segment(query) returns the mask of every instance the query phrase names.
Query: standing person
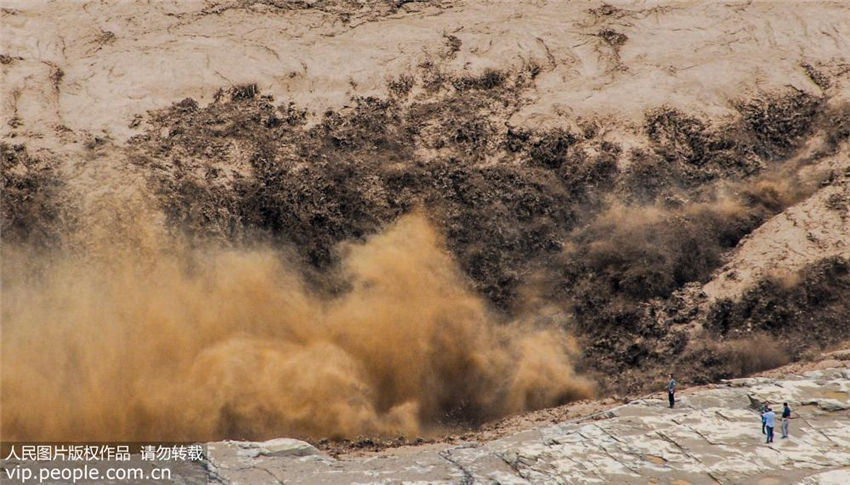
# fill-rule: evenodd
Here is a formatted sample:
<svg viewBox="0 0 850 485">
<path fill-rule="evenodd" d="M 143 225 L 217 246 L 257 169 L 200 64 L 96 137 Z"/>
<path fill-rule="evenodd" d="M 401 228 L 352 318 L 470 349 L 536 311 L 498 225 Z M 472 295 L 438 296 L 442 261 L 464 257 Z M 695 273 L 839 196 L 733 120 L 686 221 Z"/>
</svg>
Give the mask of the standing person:
<svg viewBox="0 0 850 485">
<path fill-rule="evenodd" d="M 669 376 L 669 382 L 667 387 L 669 404 L 669 408 L 673 409 L 675 401 L 675 396 L 676 380 L 675 382 L 672 372 Z"/>
<path fill-rule="evenodd" d="M 774 435 L 775 418 L 775 414 L 769 406 L 765 414 L 766 438 L 766 444 L 773 443 Z"/>
<path fill-rule="evenodd" d="M 766 435 L 766 414 L 769 409 L 769 403 L 765 402 L 762 407 L 761 411 L 762 433 Z"/>
<path fill-rule="evenodd" d="M 789 428 L 791 416 L 791 409 L 787 402 L 783 403 L 782 420 L 782 438 L 788 438 L 789 434 Z"/>
</svg>

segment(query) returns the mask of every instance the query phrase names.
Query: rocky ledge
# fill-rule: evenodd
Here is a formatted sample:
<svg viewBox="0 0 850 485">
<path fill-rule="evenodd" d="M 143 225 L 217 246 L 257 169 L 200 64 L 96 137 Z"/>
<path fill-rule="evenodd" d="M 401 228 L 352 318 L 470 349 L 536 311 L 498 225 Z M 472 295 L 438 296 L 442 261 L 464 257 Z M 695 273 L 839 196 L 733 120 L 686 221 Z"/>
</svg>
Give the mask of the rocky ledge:
<svg viewBox="0 0 850 485">
<path fill-rule="evenodd" d="M 850 368 L 843 362 L 840 367 L 811 371 L 791 376 L 737 379 L 682 392 L 675 409 L 668 409 L 665 396 L 651 396 L 578 420 L 530 429 L 495 441 L 399 448 L 365 456 L 330 458 L 306 443 L 282 438 L 262 443 L 226 441 L 208 445 L 208 470 L 213 477 L 225 483 L 266 483 L 271 480 L 286 483 L 621 483 L 777 483 L 850 484 Z M 782 402 L 789 402 L 795 414 L 789 439 L 781 439 L 778 428 L 775 444 L 764 444 L 758 409 L 765 400 L 780 408 Z"/>
</svg>

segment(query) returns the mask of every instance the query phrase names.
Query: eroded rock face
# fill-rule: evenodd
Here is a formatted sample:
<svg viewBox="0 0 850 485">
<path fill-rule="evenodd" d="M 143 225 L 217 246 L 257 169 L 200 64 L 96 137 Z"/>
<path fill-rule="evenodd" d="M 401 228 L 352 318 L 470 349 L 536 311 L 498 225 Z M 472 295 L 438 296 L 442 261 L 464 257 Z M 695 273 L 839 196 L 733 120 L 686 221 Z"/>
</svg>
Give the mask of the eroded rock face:
<svg viewBox="0 0 850 485">
<path fill-rule="evenodd" d="M 365 457 L 334 459 L 318 453 L 308 444 L 286 439 L 285 450 L 310 450 L 304 457 L 298 452 L 245 454 L 245 450 L 277 449 L 277 441 L 262 443 L 219 442 L 209 445 L 209 463 L 216 476 L 225 483 L 259 483 L 273 478 L 288 483 L 386 483 L 409 482 L 453 483 L 667 483 L 678 479 L 693 483 L 743 483 L 757 478 L 775 483 L 848 483 L 850 476 L 850 367 L 839 367 L 780 378 L 738 379 L 681 394 L 674 410 L 668 409 L 663 395 L 650 396 L 581 420 L 536 428 L 487 443 L 469 442 L 451 447 L 436 446 L 403 448 Z M 765 445 L 756 406 L 767 401 L 778 411 L 788 401 L 794 412 L 789 439 L 781 439 L 778 420 L 775 444 Z"/>
</svg>

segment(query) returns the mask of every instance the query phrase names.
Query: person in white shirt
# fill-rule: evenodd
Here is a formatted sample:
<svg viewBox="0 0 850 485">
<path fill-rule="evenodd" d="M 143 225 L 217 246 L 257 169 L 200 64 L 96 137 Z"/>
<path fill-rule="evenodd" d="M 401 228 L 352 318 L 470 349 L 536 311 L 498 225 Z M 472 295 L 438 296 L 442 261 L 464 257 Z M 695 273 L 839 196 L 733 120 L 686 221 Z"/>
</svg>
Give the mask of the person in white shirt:
<svg viewBox="0 0 850 485">
<path fill-rule="evenodd" d="M 773 443 L 775 422 L 775 414 L 771 408 L 768 409 L 764 416 L 765 420 L 765 425 L 767 433 L 766 443 Z"/>
</svg>

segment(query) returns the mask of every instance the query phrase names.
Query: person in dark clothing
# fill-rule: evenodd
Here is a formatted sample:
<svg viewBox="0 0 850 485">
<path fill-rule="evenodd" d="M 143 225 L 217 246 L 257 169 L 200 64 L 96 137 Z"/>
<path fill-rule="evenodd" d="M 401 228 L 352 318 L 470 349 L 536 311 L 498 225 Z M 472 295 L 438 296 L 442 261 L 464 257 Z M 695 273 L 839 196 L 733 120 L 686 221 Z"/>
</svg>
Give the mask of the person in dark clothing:
<svg viewBox="0 0 850 485">
<path fill-rule="evenodd" d="M 673 377 L 673 374 L 669 374 L 669 382 L 667 387 L 669 404 L 669 408 L 673 409 L 675 402 L 675 394 L 676 382 Z"/>
<path fill-rule="evenodd" d="M 766 401 L 762 407 L 761 411 L 762 433 L 766 435 L 766 420 L 765 416 L 767 412 L 769 409 L 769 405 Z"/>
<path fill-rule="evenodd" d="M 789 428 L 791 416 L 791 410 L 787 402 L 783 403 L 782 420 L 782 438 L 789 438 Z"/>
</svg>

